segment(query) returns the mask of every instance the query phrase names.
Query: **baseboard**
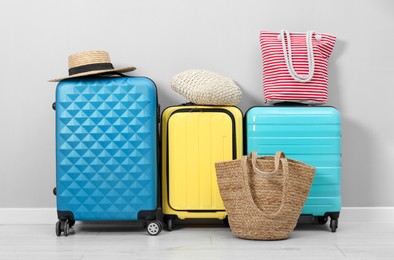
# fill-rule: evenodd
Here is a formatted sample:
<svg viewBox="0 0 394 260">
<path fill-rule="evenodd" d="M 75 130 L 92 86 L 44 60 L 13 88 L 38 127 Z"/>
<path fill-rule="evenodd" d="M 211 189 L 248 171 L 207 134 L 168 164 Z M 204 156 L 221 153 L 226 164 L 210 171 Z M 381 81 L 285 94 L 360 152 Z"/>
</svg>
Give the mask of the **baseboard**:
<svg viewBox="0 0 394 260">
<path fill-rule="evenodd" d="M 369 222 L 374 223 L 372 222 L 387 223 L 394 223 L 394 207 L 343 207 L 340 214 L 340 218 L 339 218 L 341 222 Z"/>
<path fill-rule="evenodd" d="M 56 223 L 57 219 L 57 213 L 56 208 L 0 208 L 0 225 L 3 224 L 52 224 Z"/>
<path fill-rule="evenodd" d="M 0 208 L 0 225 L 5 224 L 53 224 L 57 221 L 57 217 L 56 208 Z M 365 222 L 394 223 L 394 207 L 343 207 L 341 211 L 339 221 L 342 222 Z"/>
</svg>

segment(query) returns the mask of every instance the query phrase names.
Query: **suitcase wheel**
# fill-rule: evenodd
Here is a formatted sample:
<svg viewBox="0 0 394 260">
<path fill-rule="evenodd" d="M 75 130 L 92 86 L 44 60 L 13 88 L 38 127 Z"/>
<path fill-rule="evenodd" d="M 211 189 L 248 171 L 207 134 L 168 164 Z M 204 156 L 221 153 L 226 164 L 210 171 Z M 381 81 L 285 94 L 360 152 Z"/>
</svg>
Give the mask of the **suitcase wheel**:
<svg viewBox="0 0 394 260">
<path fill-rule="evenodd" d="M 156 221 L 149 221 L 147 224 L 146 229 L 149 235 L 154 236 L 155 236 L 161 232 L 162 230 L 162 225 L 159 221 L 155 220 Z"/>
<path fill-rule="evenodd" d="M 327 212 L 323 215 L 325 216 L 314 216 L 314 219 L 321 225 L 325 225 L 328 221 L 328 217 L 330 217 L 330 226 L 331 232 L 336 232 L 338 228 L 338 224 L 339 212 Z"/>
<path fill-rule="evenodd" d="M 166 222 L 167 228 L 168 231 L 172 231 L 173 229 L 173 225 L 174 219 L 172 218 L 168 218 Z"/>
<path fill-rule="evenodd" d="M 56 224 L 56 230 L 55 228 L 56 234 L 58 237 L 61 235 L 61 224 L 60 219 Z"/>
<path fill-rule="evenodd" d="M 56 222 L 56 227 L 55 231 L 57 236 L 61 236 L 62 231 L 65 237 L 69 235 L 69 227 L 70 229 L 69 221 L 67 220 L 58 220 L 57 224 Z M 73 221 L 73 224 L 75 224 L 75 221 Z"/>
<path fill-rule="evenodd" d="M 326 216 L 318 216 L 317 219 L 318 224 L 319 224 L 323 225 L 327 223 L 328 219 L 328 217 Z"/>
<path fill-rule="evenodd" d="M 338 219 L 331 219 L 330 222 L 330 227 L 332 232 L 336 232 L 336 231 L 338 227 Z"/>
<path fill-rule="evenodd" d="M 174 227 L 176 216 L 171 215 L 169 216 L 165 216 L 164 215 L 163 220 L 166 225 L 168 231 L 172 231 Z"/>
<path fill-rule="evenodd" d="M 228 216 L 226 216 L 223 220 L 223 222 L 225 226 L 226 227 L 230 227 L 229 224 Z"/>
</svg>

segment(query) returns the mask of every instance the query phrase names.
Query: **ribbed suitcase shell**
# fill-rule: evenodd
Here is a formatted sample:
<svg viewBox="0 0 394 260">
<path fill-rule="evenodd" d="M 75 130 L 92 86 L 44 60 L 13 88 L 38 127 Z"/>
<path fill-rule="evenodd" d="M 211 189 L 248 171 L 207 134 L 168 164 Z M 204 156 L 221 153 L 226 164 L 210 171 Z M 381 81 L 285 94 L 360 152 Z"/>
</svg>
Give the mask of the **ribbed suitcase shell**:
<svg viewBox="0 0 394 260">
<path fill-rule="evenodd" d="M 316 167 L 315 177 L 307 200 L 301 214 L 306 214 L 316 216 L 322 216 L 329 212 L 339 212 L 341 208 L 341 138 L 340 113 L 334 107 L 254 107 L 249 110 L 246 115 L 246 139 L 247 153 L 253 151 L 257 151 L 259 155 L 274 155 L 276 151 L 283 151 L 288 158 L 296 159 Z"/>
<path fill-rule="evenodd" d="M 112 78 L 97 78 L 64 80 L 59 83 L 56 90 L 56 178 L 57 206 L 58 212 L 71 212 L 76 220 L 137 220 L 139 211 L 153 210 L 157 208 L 157 99 L 155 84 L 147 78 L 141 77 L 116 77 Z"/>
<path fill-rule="evenodd" d="M 227 216 L 221 199 L 217 183 L 214 162 L 229 160 L 242 156 L 242 113 L 237 107 L 182 106 L 176 107 L 170 107 L 163 111 L 162 116 L 162 206 L 164 215 L 175 215 L 181 219 L 190 218 L 212 218 L 223 219 Z"/>
</svg>

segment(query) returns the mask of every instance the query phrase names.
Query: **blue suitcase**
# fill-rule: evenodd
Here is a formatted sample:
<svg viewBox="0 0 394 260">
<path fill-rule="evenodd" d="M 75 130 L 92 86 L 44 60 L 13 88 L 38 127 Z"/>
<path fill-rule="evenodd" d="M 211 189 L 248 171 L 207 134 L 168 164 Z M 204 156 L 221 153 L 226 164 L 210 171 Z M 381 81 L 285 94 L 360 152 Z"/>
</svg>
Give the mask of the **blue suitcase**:
<svg viewBox="0 0 394 260">
<path fill-rule="evenodd" d="M 334 233 L 338 226 L 338 220 L 341 207 L 340 174 L 341 176 L 341 138 L 340 115 L 339 111 L 332 107 L 283 107 L 267 106 L 265 107 L 254 107 L 249 110 L 246 115 L 246 149 L 248 154 L 252 151 L 257 151 L 259 155 L 274 155 L 276 151 L 283 151 L 287 157 L 301 161 L 316 167 L 315 177 L 307 200 L 301 214 L 314 216 L 320 224 L 325 224 L 330 216 L 330 228 Z"/>
<path fill-rule="evenodd" d="M 59 220 L 56 225 L 56 233 L 59 237 L 63 231 L 66 237 L 69 233 L 69 227 L 73 226 L 76 221 L 121 220 L 143 220 L 149 234 L 154 235 L 159 234 L 163 226 L 156 218 L 156 212 L 158 205 L 158 152 L 157 147 L 158 137 L 158 107 L 156 86 L 150 79 L 143 77 L 113 77 L 111 78 L 85 78 L 63 80 L 57 86 L 54 107 L 56 111 L 56 187 L 54 191 L 57 198 L 57 212 Z"/>
</svg>

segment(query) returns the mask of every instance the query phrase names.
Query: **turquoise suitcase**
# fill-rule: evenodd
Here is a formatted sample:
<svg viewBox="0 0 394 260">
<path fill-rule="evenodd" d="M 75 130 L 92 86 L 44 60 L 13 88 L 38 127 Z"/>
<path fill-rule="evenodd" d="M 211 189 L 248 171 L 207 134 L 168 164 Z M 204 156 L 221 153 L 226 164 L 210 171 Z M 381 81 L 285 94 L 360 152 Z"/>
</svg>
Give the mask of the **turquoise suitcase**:
<svg viewBox="0 0 394 260">
<path fill-rule="evenodd" d="M 338 226 L 338 220 L 341 206 L 341 127 L 340 114 L 338 110 L 332 107 L 316 107 L 304 106 L 300 107 L 294 106 L 285 107 L 281 106 L 266 106 L 264 107 L 253 107 L 246 114 L 246 149 L 248 154 L 252 151 L 257 151 L 259 155 L 274 155 L 276 151 L 283 151 L 286 157 L 301 161 L 316 167 L 315 177 L 307 200 L 301 214 L 314 216 L 320 224 L 325 224 L 330 216 L 330 228 L 334 233 Z"/>
</svg>

